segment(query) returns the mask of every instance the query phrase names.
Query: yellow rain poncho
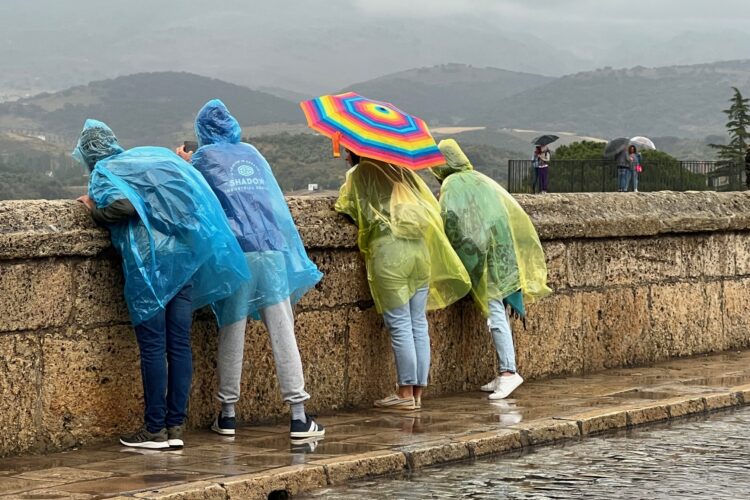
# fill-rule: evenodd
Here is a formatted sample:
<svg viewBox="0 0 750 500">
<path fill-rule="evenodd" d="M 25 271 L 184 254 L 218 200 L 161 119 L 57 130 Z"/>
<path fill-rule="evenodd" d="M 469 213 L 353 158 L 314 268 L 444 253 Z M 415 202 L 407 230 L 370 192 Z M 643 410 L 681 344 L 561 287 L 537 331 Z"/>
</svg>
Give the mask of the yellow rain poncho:
<svg viewBox="0 0 750 500">
<path fill-rule="evenodd" d="M 475 170 L 456 142 L 451 139 L 441 141 L 439 147 L 446 159 L 446 166 L 433 168 L 433 172 L 441 183 L 440 205 L 446 233 L 472 280 L 472 296 L 484 314 L 488 314 L 489 299 L 505 299 L 521 289 L 525 302 L 532 302 L 551 293 L 547 285 L 547 269 L 542 247 L 536 231 L 529 217 L 513 197 L 492 179 Z M 523 306 L 517 307 L 512 303 L 517 312 L 523 313 Z"/>
<path fill-rule="evenodd" d="M 363 158 L 361 162 L 349 171 L 335 206 L 337 211 L 348 215 L 359 225 L 358 243 L 366 263 L 369 285 L 377 311 L 381 313 L 406 304 L 419 288 L 429 285 L 428 310 L 444 308 L 467 294 L 471 286 L 467 273 L 445 235 L 438 203 L 422 179 L 410 170 L 377 161 Z"/>
</svg>

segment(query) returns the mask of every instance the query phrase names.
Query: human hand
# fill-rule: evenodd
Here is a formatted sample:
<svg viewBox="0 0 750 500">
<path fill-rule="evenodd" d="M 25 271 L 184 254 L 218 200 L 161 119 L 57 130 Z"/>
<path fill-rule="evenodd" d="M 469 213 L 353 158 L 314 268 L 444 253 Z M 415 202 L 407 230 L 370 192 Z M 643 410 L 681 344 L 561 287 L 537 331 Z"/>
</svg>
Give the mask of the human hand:
<svg viewBox="0 0 750 500">
<path fill-rule="evenodd" d="M 175 149 L 175 153 L 183 159 L 189 163 L 191 163 L 193 152 L 189 152 L 184 150 L 184 145 L 181 146 Z"/>
<path fill-rule="evenodd" d="M 91 198 L 87 195 L 84 195 L 78 198 L 77 197 L 77 201 L 85 205 L 89 210 L 93 210 L 95 208 L 95 204 Z"/>
</svg>

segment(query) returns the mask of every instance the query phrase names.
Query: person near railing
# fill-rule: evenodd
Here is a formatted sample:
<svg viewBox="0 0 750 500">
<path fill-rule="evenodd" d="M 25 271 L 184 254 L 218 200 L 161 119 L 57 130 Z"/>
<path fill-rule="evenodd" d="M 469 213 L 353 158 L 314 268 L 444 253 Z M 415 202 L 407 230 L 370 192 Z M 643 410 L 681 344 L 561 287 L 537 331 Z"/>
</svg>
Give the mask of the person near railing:
<svg viewBox="0 0 750 500">
<path fill-rule="evenodd" d="M 631 171 L 627 151 L 623 149 L 615 157 L 617 165 L 618 177 L 618 192 L 627 192 L 630 180 Z"/>
<path fill-rule="evenodd" d="M 537 184 L 539 189 L 542 194 L 546 194 L 548 189 L 548 171 L 550 159 L 550 152 L 548 148 L 542 148 L 542 146 L 536 146 L 532 159 L 532 164 L 534 168 L 534 185 L 533 187 L 534 193 L 537 193 Z"/>
<path fill-rule="evenodd" d="M 641 163 L 642 159 L 641 154 L 637 152 L 636 146 L 631 144 L 628 149 L 628 159 L 629 177 L 632 178 L 633 191 L 637 193 L 638 191 L 638 178 L 642 168 Z M 627 182 L 625 186 L 625 191 L 629 190 L 629 182 Z"/>
</svg>

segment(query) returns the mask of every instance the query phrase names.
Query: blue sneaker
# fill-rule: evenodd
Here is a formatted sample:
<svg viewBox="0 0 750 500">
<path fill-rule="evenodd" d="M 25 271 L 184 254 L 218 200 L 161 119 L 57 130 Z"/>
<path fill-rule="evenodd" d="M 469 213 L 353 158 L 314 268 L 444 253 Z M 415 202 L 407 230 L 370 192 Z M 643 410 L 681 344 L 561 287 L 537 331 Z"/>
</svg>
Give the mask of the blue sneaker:
<svg viewBox="0 0 750 500">
<path fill-rule="evenodd" d="M 317 423 L 312 416 L 305 414 L 306 422 L 299 420 L 292 420 L 290 428 L 290 437 L 294 440 L 323 437 L 325 433 L 325 428 Z"/>
<path fill-rule="evenodd" d="M 212 425 L 211 430 L 221 435 L 230 436 L 234 436 L 236 427 L 236 417 L 224 417 L 220 414 L 218 415 Z"/>
</svg>

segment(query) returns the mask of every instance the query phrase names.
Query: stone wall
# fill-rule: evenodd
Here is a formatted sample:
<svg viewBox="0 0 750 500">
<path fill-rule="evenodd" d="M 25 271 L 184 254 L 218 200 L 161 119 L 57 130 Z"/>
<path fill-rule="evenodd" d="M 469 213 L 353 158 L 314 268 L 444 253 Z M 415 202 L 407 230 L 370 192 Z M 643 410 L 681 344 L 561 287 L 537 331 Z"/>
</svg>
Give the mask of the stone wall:
<svg viewBox="0 0 750 500">
<path fill-rule="evenodd" d="M 545 247 L 554 295 L 530 307 L 526 326 L 514 323 L 519 371 L 528 378 L 587 373 L 608 368 L 650 363 L 671 357 L 746 347 L 750 345 L 750 320 L 746 312 L 750 281 L 750 193 L 664 193 L 644 194 L 578 194 L 518 197 L 537 225 Z M 110 246 L 107 232 L 94 226 L 83 207 L 70 201 L 21 201 L 0 203 L 0 455 L 69 448 L 104 439 L 135 428 L 141 422 L 142 396 L 137 348 L 121 294 L 122 280 L 118 260 Z M 331 197 L 289 199 L 309 252 L 326 277 L 297 307 L 297 334 L 306 370 L 311 410 L 329 414 L 348 407 L 367 406 L 391 389 L 395 375 L 388 336 L 368 294 L 363 264 L 356 249 L 354 226 L 331 210 Z M 467 299 L 447 309 L 430 314 L 433 355 L 430 395 L 472 389 L 492 378 L 496 361 L 485 321 Z M 264 421 L 285 416 L 286 409 L 280 400 L 269 343 L 262 325 L 248 326 L 240 417 L 244 421 Z M 217 411 L 215 363 L 216 331 L 210 314 L 197 312 L 193 336 L 195 372 L 188 420 L 191 426 L 207 426 Z"/>
</svg>

